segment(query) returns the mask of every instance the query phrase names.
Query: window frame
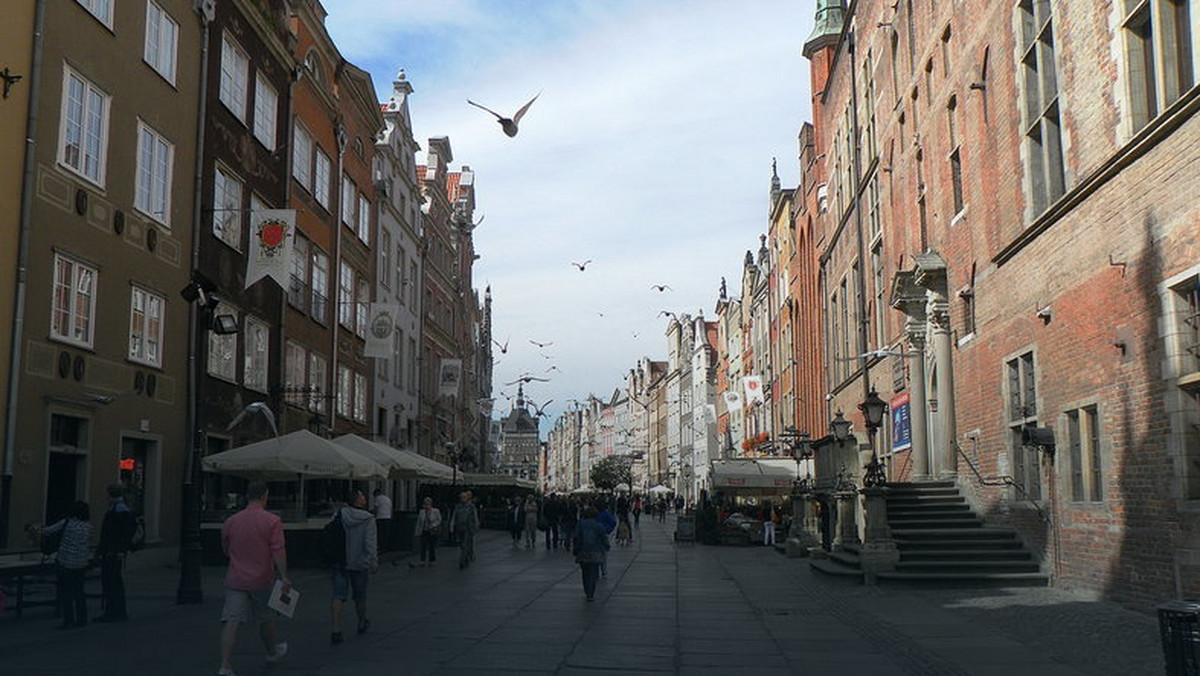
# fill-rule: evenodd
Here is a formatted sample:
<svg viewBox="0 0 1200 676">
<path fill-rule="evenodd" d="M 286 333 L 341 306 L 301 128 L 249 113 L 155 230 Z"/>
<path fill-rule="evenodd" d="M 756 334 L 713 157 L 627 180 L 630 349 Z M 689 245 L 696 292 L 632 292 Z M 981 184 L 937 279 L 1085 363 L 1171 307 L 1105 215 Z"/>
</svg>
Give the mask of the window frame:
<svg viewBox="0 0 1200 676">
<path fill-rule="evenodd" d="M 327 401 L 324 389 L 325 382 L 328 378 L 328 361 L 325 356 L 311 350 L 308 353 L 308 383 L 310 398 L 308 404 L 308 409 L 313 412 L 323 414 L 327 412 L 325 402 Z"/>
<path fill-rule="evenodd" d="M 97 20 L 109 29 L 113 29 L 114 13 L 114 4 L 113 0 L 76 0 L 77 4 L 82 7 Z"/>
<path fill-rule="evenodd" d="M 255 138 L 268 150 L 272 151 L 276 150 L 278 119 L 278 105 L 279 99 L 277 91 L 260 70 L 255 77 L 255 86 L 254 113 L 252 131 Z M 262 105 L 264 94 L 268 94 L 271 101 L 271 106 Z"/>
<path fill-rule="evenodd" d="M 294 120 L 293 137 L 292 165 L 291 170 L 292 178 L 312 195 L 313 189 L 313 179 L 314 167 L 313 150 L 315 146 L 314 140 L 310 132 L 298 120 Z"/>
<path fill-rule="evenodd" d="M 60 124 L 58 144 L 56 155 L 58 165 L 97 187 L 104 188 L 106 181 L 108 148 L 110 131 L 111 96 L 74 68 L 64 62 L 63 88 L 60 109 Z M 69 89 L 72 78 L 78 80 L 82 89 L 83 98 L 80 102 L 78 126 L 78 166 L 72 164 L 67 156 L 68 145 L 66 141 L 68 136 L 71 116 L 67 108 L 71 99 Z M 94 134 L 96 142 L 95 175 L 89 174 L 87 170 L 88 155 L 85 151 L 89 134 Z M 91 131 L 89 122 L 95 115 L 91 110 L 93 98 L 98 98 L 100 107 L 98 129 Z"/>
<path fill-rule="evenodd" d="M 165 81 L 174 86 L 176 82 L 178 59 L 179 25 L 166 9 L 153 0 L 147 0 L 145 45 L 143 51 L 143 61 L 162 77 Z M 169 28 L 170 45 L 164 44 L 164 27 Z M 169 61 L 168 67 L 163 67 L 161 63 L 164 53 Z M 152 25 L 154 25 L 154 40 L 152 45 L 151 38 Z M 154 16 L 157 10 L 158 16 Z"/>
<path fill-rule="evenodd" d="M 207 362 L 204 366 L 207 375 L 236 385 L 239 371 L 239 348 L 238 333 L 226 334 L 219 334 L 213 331 L 208 331 L 208 342 Z M 226 305 L 220 313 L 231 315 L 237 320 L 240 316 L 240 311 L 236 308 Z M 220 359 L 217 365 L 228 363 L 228 369 L 214 370 L 214 359 Z M 230 347 L 227 358 L 222 352 L 225 346 Z"/>
<path fill-rule="evenodd" d="M 137 154 L 135 174 L 135 189 L 134 208 L 140 213 L 166 228 L 170 228 L 171 201 L 173 184 L 173 166 L 175 155 L 174 144 L 144 121 L 139 119 L 137 135 Z M 148 142 L 152 143 L 150 166 L 149 171 L 144 165 Z M 161 200 L 162 214 L 154 214 L 155 199 Z M 159 157 L 160 152 L 164 152 L 166 156 L 165 161 Z M 163 172 L 162 176 L 156 175 L 160 168 Z"/>
<path fill-rule="evenodd" d="M 285 404 L 302 408 L 307 407 L 310 392 L 307 388 L 308 352 L 304 345 L 288 338 L 284 346 L 285 361 L 283 391 L 283 399 Z"/>
<path fill-rule="evenodd" d="M 245 125 L 249 122 L 248 100 L 250 61 L 248 53 L 226 31 L 222 36 L 219 72 L 218 99 L 233 116 Z"/>
<path fill-rule="evenodd" d="M 320 205 L 328 211 L 331 205 L 331 187 L 332 160 L 317 143 L 314 165 L 312 194 Z"/>
<path fill-rule="evenodd" d="M 166 297 L 137 284 L 131 285 L 129 342 L 127 356 L 127 360 L 140 364 L 161 369 L 163 365 L 165 326 Z M 158 315 L 155 319 L 150 310 L 153 305 L 152 301 L 157 301 Z M 137 300 L 140 294 L 143 300 L 140 320 Z M 149 357 L 149 347 L 152 344 L 156 346 L 156 354 Z M 153 321 L 157 321 L 157 332 L 151 332 L 150 326 Z M 141 341 L 135 350 L 135 340 Z"/>
<path fill-rule="evenodd" d="M 222 163 L 218 163 L 214 168 L 212 219 L 212 234 L 221 242 L 239 252 L 244 250 L 242 242 L 245 231 L 244 215 L 245 183 Z M 236 205 L 228 200 L 228 183 L 236 185 L 238 189 Z M 230 225 L 236 226 L 236 241 L 232 241 L 226 234 L 230 229 Z M 227 214 L 232 223 L 225 222 L 223 214 Z M 218 189 L 222 199 L 218 204 Z M 219 224 L 218 218 L 223 219 Z"/>
<path fill-rule="evenodd" d="M 53 259 L 50 323 L 50 339 L 60 342 L 89 349 L 94 347 L 97 295 L 99 279 L 98 268 L 61 252 L 56 252 Z M 79 303 L 81 276 L 85 272 L 91 272 L 90 293 L 86 294 L 86 317 L 81 318 L 85 324 L 86 336 L 79 338 L 75 337 L 81 320 Z M 59 308 L 59 290 L 62 285 L 60 262 L 70 265 L 70 284 L 66 286 L 67 291 L 66 308 Z M 58 332 L 57 326 L 60 315 L 66 328 L 65 332 Z"/>
<path fill-rule="evenodd" d="M 1041 451 L 1034 447 L 1025 447 L 1022 443 L 1022 429 L 1030 425 L 1037 425 L 1038 421 L 1036 353 L 1031 348 L 1004 360 L 1004 383 L 1008 404 L 1005 409 L 1006 427 L 1009 435 L 1014 479 L 1024 487 L 1026 499 L 1036 502 L 1043 500 Z M 1035 474 L 1037 482 L 1029 481 Z"/>
<path fill-rule="evenodd" d="M 356 230 L 356 234 L 359 240 L 369 246 L 371 239 L 370 235 L 371 229 L 371 214 L 370 203 L 365 194 L 360 192 L 357 194 L 358 204 L 358 226 Z"/>
<path fill-rule="evenodd" d="M 268 393 L 269 384 L 271 329 L 270 323 L 251 314 L 246 314 L 242 323 L 244 338 L 242 366 L 242 383 L 244 388 L 263 393 Z M 261 331 L 262 345 L 251 344 L 256 339 Z M 261 373 L 261 379 L 257 376 L 252 380 L 251 373 Z"/>
</svg>

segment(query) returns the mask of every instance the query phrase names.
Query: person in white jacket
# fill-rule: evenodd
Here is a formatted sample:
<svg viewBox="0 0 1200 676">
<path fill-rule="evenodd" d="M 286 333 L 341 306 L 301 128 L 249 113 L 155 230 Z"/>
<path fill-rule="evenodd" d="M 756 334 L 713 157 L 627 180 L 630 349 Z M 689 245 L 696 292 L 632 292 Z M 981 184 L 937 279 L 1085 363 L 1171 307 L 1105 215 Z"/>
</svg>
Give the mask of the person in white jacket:
<svg viewBox="0 0 1200 676">
<path fill-rule="evenodd" d="M 346 564 L 335 566 L 332 575 L 332 627 L 331 642 L 336 645 L 343 641 L 341 626 L 342 606 L 346 600 L 353 597 L 357 618 L 357 634 L 365 634 L 368 630 L 371 622 L 367 619 L 366 592 L 369 574 L 378 571 L 377 533 L 374 515 L 367 511 L 367 499 L 363 491 L 355 491 L 351 505 L 343 506 L 339 512 L 346 535 Z"/>
<path fill-rule="evenodd" d="M 420 555 L 420 563 L 411 563 L 411 567 L 431 565 L 436 561 L 436 551 L 442 523 L 442 516 L 440 510 L 435 507 L 431 497 L 425 497 L 422 508 L 418 513 L 414 533 L 419 539 Z"/>
</svg>

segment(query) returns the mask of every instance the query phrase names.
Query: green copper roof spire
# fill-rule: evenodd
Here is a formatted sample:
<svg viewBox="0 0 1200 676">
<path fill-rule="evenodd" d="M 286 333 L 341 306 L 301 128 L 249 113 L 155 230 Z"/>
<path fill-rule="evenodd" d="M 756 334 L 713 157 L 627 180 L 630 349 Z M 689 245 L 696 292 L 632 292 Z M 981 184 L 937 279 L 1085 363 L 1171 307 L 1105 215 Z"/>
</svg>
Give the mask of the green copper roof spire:
<svg viewBox="0 0 1200 676">
<path fill-rule="evenodd" d="M 803 56 L 811 58 L 811 53 L 831 39 L 836 40 L 843 30 L 844 22 L 844 8 L 842 0 L 818 0 L 816 12 L 814 29 L 803 45 Z"/>
</svg>

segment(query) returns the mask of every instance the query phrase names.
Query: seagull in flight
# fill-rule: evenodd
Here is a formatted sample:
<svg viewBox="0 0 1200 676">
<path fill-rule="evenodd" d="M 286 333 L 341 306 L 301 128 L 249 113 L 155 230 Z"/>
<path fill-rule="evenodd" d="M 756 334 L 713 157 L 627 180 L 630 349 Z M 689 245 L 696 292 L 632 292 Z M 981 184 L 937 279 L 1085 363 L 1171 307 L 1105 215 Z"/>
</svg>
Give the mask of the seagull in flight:
<svg viewBox="0 0 1200 676">
<path fill-rule="evenodd" d="M 591 258 L 581 263 L 579 262 L 572 262 L 571 264 L 579 269 L 580 272 L 583 272 L 588 264 L 592 262 Z"/>
<path fill-rule="evenodd" d="M 507 352 L 509 340 L 507 338 L 504 343 L 500 343 L 498 340 L 493 339 L 494 344 L 499 347 L 502 354 L 506 354 Z"/>
<path fill-rule="evenodd" d="M 511 382 L 505 383 L 506 386 L 509 386 L 520 383 L 526 384 L 532 381 L 546 382 L 550 382 L 550 380 L 546 378 L 542 378 L 530 375 L 524 375 Z"/>
<path fill-rule="evenodd" d="M 518 126 L 521 119 L 539 96 L 540 92 L 524 105 L 510 118 L 504 116 L 482 105 L 469 100 L 467 102 L 472 105 L 488 112 L 496 117 L 504 132 L 509 137 L 515 137 L 519 131 Z"/>
<path fill-rule="evenodd" d="M 544 348 L 553 345 L 553 342 L 546 342 L 544 343 L 530 339 L 529 342 L 540 348 Z"/>
<path fill-rule="evenodd" d="M 659 285 L 651 285 L 650 289 L 656 290 L 661 293 L 671 289 L 671 287 L 667 285 Z"/>
<path fill-rule="evenodd" d="M 556 365 L 552 365 L 543 373 L 549 373 L 552 371 L 560 371 L 560 370 Z"/>
<path fill-rule="evenodd" d="M 676 314 L 670 311 L 663 310 L 659 312 L 658 316 L 663 317 L 661 316 L 666 316 L 672 319 L 677 319 Z"/>
<path fill-rule="evenodd" d="M 544 403 L 539 406 L 536 402 L 530 401 L 529 404 L 536 410 L 535 417 L 545 417 L 546 415 L 544 409 L 555 400 L 551 399 Z"/>
</svg>

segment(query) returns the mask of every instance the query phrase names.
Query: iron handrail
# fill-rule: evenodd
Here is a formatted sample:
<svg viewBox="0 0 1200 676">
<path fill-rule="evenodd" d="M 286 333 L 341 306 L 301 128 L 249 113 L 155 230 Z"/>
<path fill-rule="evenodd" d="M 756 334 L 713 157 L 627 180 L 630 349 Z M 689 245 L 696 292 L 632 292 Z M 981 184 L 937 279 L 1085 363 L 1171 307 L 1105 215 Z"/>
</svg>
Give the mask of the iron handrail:
<svg viewBox="0 0 1200 676">
<path fill-rule="evenodd" d="M 1017 481 L 1010 475 L 994 475 L 987 477 L 983 476 L 970 458 L 956 441 L 951 441 L 957 452 L 967 463 L 976 477 L 978 484 L 985 486 L 1010 486 L 1016 489 L 1023 499 L 1031 504 L 1037 512 L 1042 521 L 1047 524 L 1051 523 L 1050 518 L 1035 501 L 1030 497 L 1023 484 Z"/>
</svg>

